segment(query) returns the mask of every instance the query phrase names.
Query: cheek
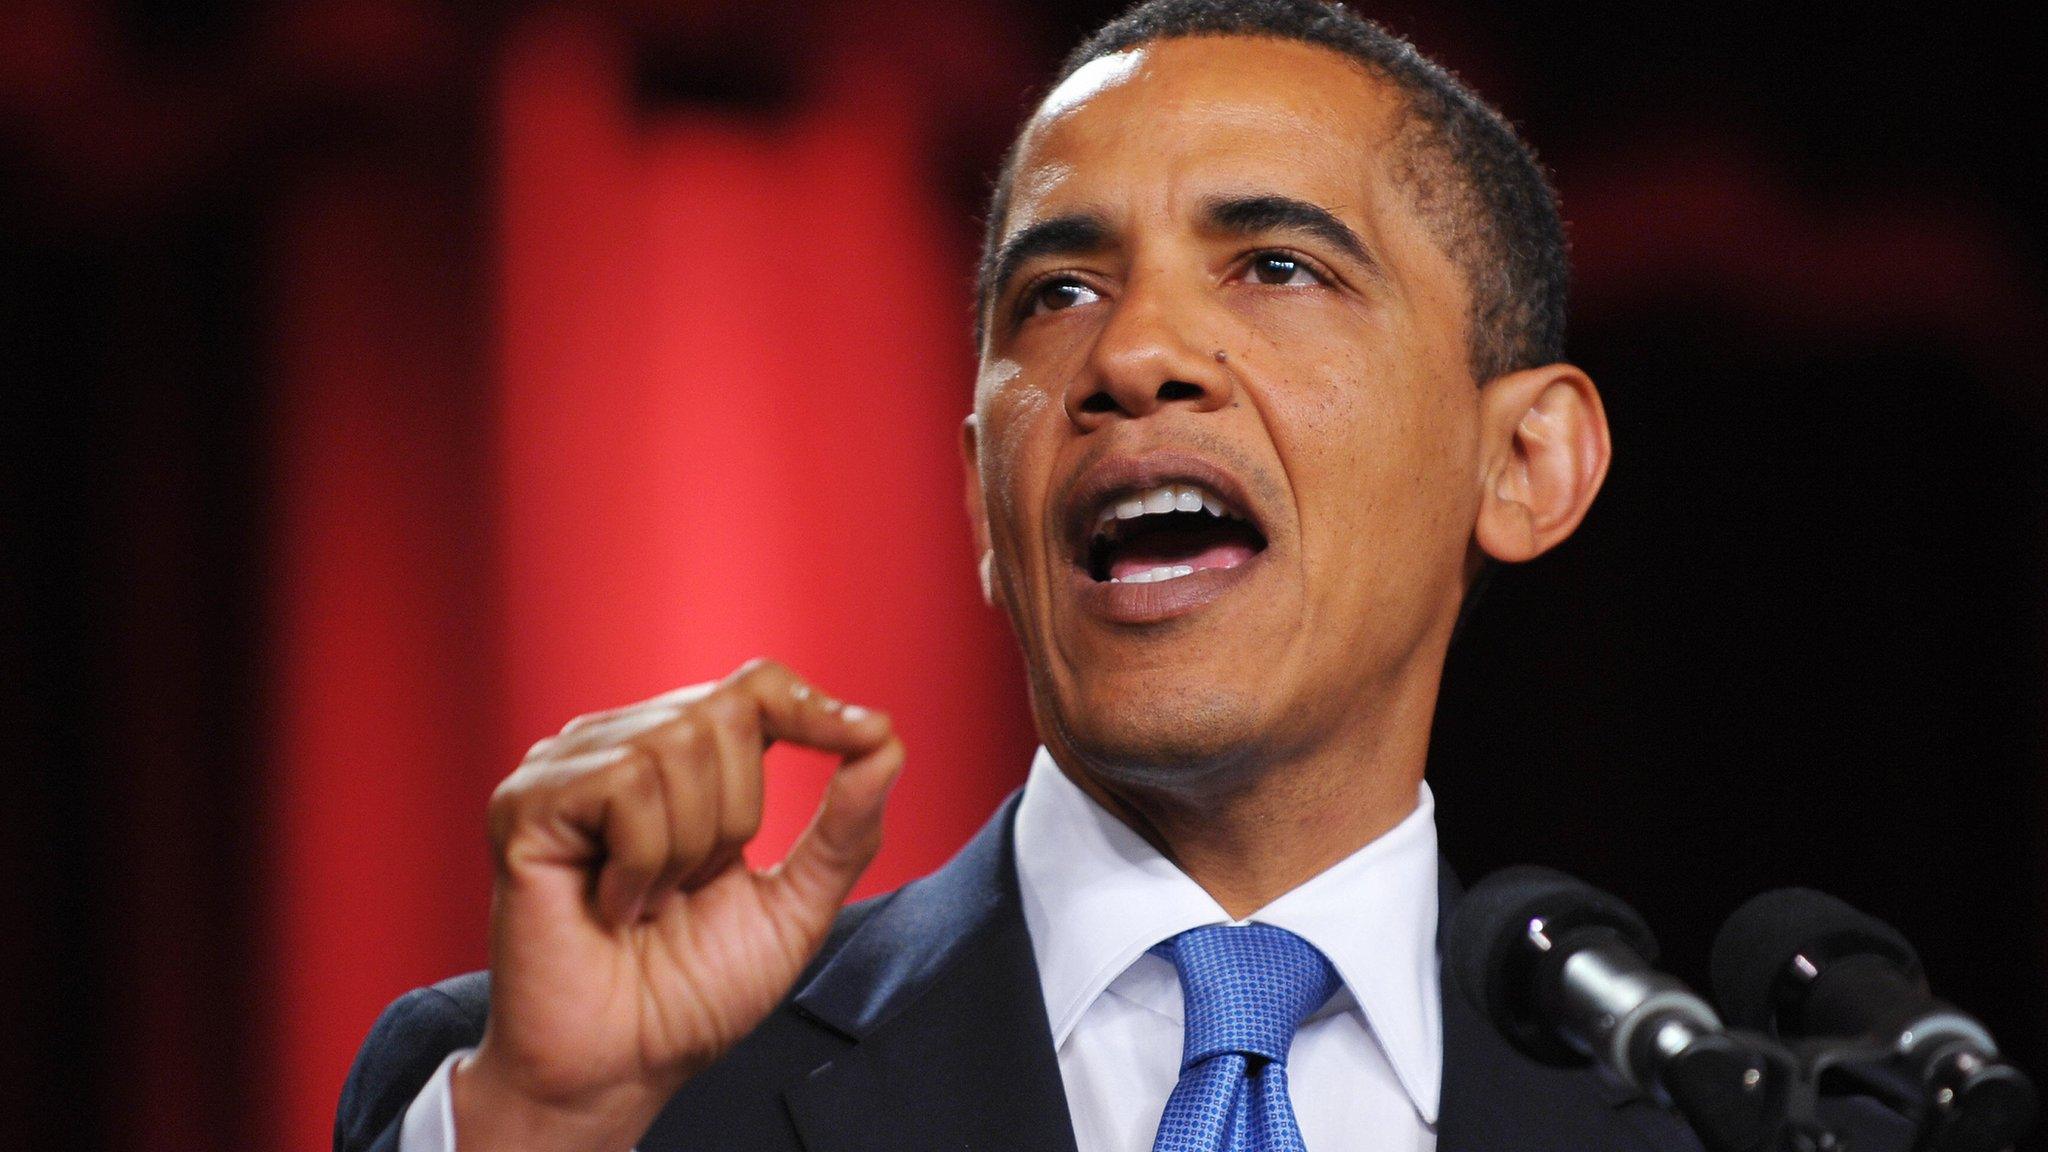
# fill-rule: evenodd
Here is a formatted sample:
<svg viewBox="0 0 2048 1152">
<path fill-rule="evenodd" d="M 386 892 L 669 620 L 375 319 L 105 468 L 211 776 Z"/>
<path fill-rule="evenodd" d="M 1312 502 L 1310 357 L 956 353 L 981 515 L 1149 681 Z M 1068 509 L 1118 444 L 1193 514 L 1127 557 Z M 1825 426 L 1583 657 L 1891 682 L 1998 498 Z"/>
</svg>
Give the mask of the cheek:
<svg viewBox="0 0 2048 1152">
<path fill-rule="evenodd" d="M 1037 510 L 1033 494 L 1042 491 L 1045 462 L 1037 460 L 1032 446 L 1045 438 L 1033 434 L 1043 423 L 1052 398 L 1043 391 L 1021 386 L 1013 372 L 1005 383 L 983 391 L 977 407 L 982 436 L 979 447 L 984 497 L 992 520 L 991 528 L 999 541 L 1023 535 L 1019 515 Z"/>
<path fill-rule="evenodd" d="M 1465 396 L 1462 376 L 1431 371 L 1426 365 L 1355 346 L 1312 367 L 1313 386 L 1293 398 L 1283 422 L 1292 427 L 1289 467 L 1302 505 L 1305 563 L 1341 569 L 1347 575 L 1330 586 L 1381 595 L 1399 591 L 1386 585 L 1399 573 L 1398 584 L 1421 583 L 1414 570 L 1456 563 L 1469 536 L 1477 426 L 1477 394 Z"/>
<path fill-rule="evenodd" d="M 1333 301 L 1315 308 L 1281 298 L 1272 306 L 1248 311 L 1254 337 L 1268 361 L 1259 374 L 1270 381 L 1265 406 L 1290 470 L 1302 472 L 1295 482 L 1312 486 L 1319 504 L 1326 493 L 1346 508 L 1383 495 L 1390 474 L 1414 473 L 1418 446 L 1428 440 L 1439 415 L 1429 410 L 1431 386 L 1413 349 L 1417 340 L 1383 309 L 1356 302 Z"/>
</svg>

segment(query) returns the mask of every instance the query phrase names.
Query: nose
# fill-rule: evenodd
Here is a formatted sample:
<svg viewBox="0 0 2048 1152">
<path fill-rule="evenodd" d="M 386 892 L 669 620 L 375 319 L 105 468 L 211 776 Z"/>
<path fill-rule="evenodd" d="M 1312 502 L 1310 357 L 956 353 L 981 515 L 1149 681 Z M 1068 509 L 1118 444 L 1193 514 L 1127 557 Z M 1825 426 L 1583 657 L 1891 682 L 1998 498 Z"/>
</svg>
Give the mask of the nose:
<svg viewBox="0 0 2048 1152">
<path fill-rule="evenodd" d="M 1145 284 L 1134 279 L 1122 296 L 1110 305 L 1113 310 L 1100 331 L 1083 370 L 1069 386 L 1063 399 L 1069 419 L 1085 432 L 1126 419 L 1143 417 L 1177 404 L 1199 412 L 1223 408 L 1232 401 L 1233 375 L 1217 344 L 1193 338 L 1196 331 L 1214 326 L 1203 323 L 1202 304 L 1196 292 L 1163 284 L 1157 279 Z"/>
</svg>

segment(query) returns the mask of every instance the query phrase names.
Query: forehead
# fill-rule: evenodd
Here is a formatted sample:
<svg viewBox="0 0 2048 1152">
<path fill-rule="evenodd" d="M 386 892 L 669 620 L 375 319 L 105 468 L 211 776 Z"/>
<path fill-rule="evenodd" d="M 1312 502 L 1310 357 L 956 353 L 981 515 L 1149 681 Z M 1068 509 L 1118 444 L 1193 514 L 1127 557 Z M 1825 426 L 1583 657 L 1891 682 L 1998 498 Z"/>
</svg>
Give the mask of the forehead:
<svg viewBox="0 0 2048 1152">
<path fill-rule="evenodd" d="M 1297 195 L 1349 217 L 1373 217 L 1388 205 L 1387 154 L 1400 120 L 1401 98 L 1358 63 L 1332 49 L 1287 40 L 1238 36 L 1205 36 L 1158 41 L 1090 62 L 1048 95 L 1026 128 L 1013 179 L 1004 232 L 1011 232 L 1047 217 L 1085 208 L 1117 217 L 1129 209 L 1175 211 L 1219 192 L 1260 191 Z"/>
</svg>

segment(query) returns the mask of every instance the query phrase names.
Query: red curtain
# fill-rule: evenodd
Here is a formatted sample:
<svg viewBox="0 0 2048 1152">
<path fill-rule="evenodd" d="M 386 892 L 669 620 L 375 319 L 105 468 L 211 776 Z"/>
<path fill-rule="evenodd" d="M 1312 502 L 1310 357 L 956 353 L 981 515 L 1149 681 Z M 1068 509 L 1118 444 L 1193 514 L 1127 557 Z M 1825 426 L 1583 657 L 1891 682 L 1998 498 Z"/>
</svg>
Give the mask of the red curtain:
<svg viewBox="0 0 2048 1152">
<path fill-rule="evenodd" d="M 597 22 L 543 14 L 510 36 L 497 83 L 495 226 L 487 315 L 468 315 L 448 288 L 462 209 L 358 170 L 313 183 L 284 227 L 279 371 L 278 688 L 271 822 L 269 1057 L 276 1071 L 270 1147 L 318 1147 L 349 1059 L 380 1007 L 409 987 L 483 964 L 489 873 L 481 826 L 486 796 L 529 744 L 575 715 L 723 673 L 751 655 L 776 655 L 837 695 L 894 712 L 912 755 L 863 894 L 894 887 L 942 863 L 1020 779 L 1031 742 L 1010 638 L 977 596 L 955 443 L 971 392 L 964 228 L 928 189 L 915 96 L 849 53 L 797 112 L 768 122 L 700 112 L 635 115 L 622 46 Z M 772 754 L 759 861 L 776 858 L 812 811 L 830 762 L 779 749 Z"/>
</svg>

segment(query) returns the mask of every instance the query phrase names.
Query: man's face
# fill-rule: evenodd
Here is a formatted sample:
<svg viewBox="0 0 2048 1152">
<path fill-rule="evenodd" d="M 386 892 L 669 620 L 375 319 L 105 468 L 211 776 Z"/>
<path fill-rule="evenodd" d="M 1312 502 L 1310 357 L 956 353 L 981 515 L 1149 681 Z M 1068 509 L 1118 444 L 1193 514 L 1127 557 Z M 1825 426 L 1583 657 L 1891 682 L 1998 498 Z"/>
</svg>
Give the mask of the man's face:
<svg viewBox="0 0 2048 1152">
<path fill-rule="evenodd" d="M 970 504 L 993 561 L 993 586 L 1025 649 L 1039 731 L 1061 761 L 1130 782 L 1226 785 L 1235 767 L 1298 756 L 1371 730 L 1388 709 L 1428 709 L 1469 566 L 1481 483 L 1479 392 L 1467 366 L 1465 282 L 1418 217 L 1393 144 L 1402 108 L 1397 93 L 1334 51 L 1282 40 L 1212 37 L 1162 41 L 1089 65 L 1050 96 L 1026 130 L 1000 243 L 1013 254 L 994 289 L 969 438 Z"/>
</svg>

